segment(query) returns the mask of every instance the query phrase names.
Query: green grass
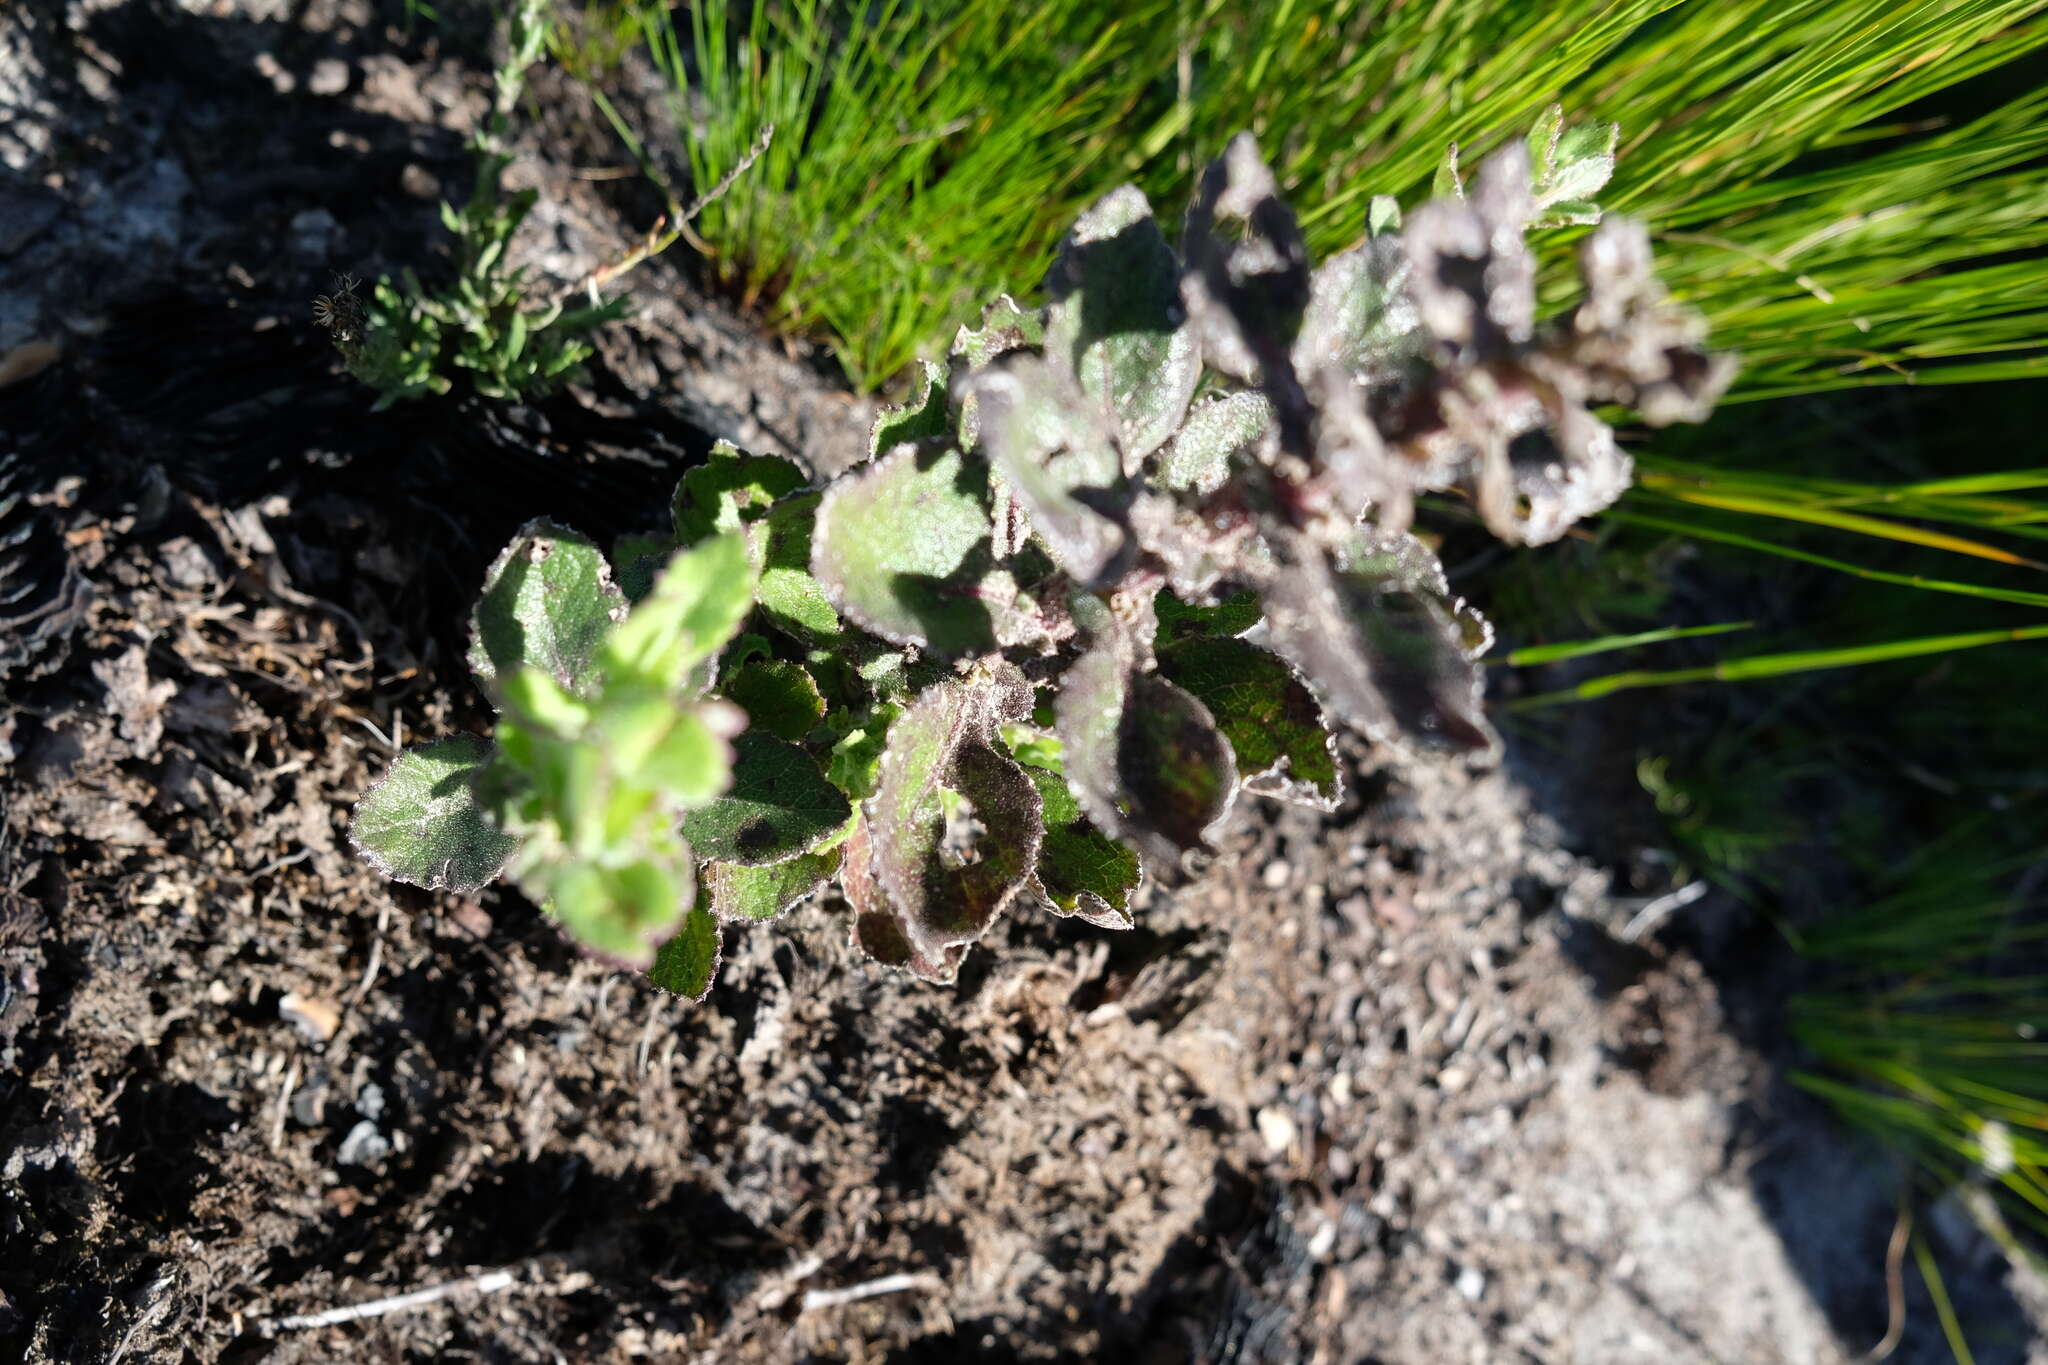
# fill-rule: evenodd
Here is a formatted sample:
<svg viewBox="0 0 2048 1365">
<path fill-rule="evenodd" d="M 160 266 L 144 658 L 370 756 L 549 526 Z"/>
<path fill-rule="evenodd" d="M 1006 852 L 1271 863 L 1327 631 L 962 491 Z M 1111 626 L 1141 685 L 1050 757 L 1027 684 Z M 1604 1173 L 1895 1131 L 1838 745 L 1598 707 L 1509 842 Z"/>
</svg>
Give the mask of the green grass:
<svg viewBox="0 0 2048 1365">
<path fill-rule="evenodd" d="M 1604 203 L 1645 217 L 1659 235 L 1665 275 L 1748 361 L 1736 397 L 1755 398 L 1906 379 L 1950 382 L 2043 373 L 2048 314 L 2021 253 L 2048 245 L 2048 183 L 2032 163 L 2048 151 L 2048 90 L 2025 90 L 1972 119 L 1927 118 L 1923 104 L 1965 81 L 2000 77 L 2048 40 L 2043 1 L 1889 3 L 1882 0 L 1614 0 L 1444 5 L 1405 0 L 1131 0 L 1053 0 L 1026 8 L 974 0 L 887 0 L 867 7 L 824 0 L 699 0 L 676 21 L 657 8 L 641 15 L 650 46 L 686 99 L 678 108 L 696 179 L 708 185 L 732 166 L 764 121 L 789 130 L 758 175 L 699 224 L 719 276 L 781 326 L 812 329 L 831 339 L 855 383 L 873 387 L 940 342 L 994 290 L 1033 291 L 1061 230 L 1094 195 L 1134 178 L 1170 213 L 1184 202 L 1195 171 L 1240 127 L 1259 132 L 1321 253 L 1355 242 L 1372 193 L 1419 198 L 1450 141 L 1476 153 L 1523 130 L 1548 102 L 1622 123 L 1625 155 Z"/>
</svg>

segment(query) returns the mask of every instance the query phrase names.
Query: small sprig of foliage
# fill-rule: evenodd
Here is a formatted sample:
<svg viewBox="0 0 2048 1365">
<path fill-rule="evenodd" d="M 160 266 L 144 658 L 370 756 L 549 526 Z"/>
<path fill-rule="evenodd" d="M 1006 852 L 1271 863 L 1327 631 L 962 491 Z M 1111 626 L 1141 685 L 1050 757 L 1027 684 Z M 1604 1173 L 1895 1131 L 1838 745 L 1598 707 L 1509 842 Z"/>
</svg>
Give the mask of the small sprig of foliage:
<svg viewBox="0 0 2048 1365">
<path fill-rule="evenodd" d="M 503 400 L 536 398 L 575 378 L 583 361 L 593 353 L 588 337 L 594 329 L 623 315 L 623 298 L 569 310 L 561 296 L 534 306 L 525 271 L 507 264 L 512 239 L 538 199 L 533 188 L 506 194 L 501 181 L 513 158 L 507 148 L 508 119 L 525 90 L 527 74 L 545 53 L 553 21 L 547 0 L 516 0 L 509 14 L 506 61 L 494 72 L 494 108 L 469 141 L 477 164 L 470 198 L 460 209 L 444 201 L 440 218 L 455 242 L 455 274 L 445 287 L 429 290 L 409 267 L 396 282 L 387 277 L 376 282 L 367 301 L 356 297 L 351 280 L 315 302 L 315 320 L 327 328 L 349 374 L 377 392 L 374 408 L 449 391 L 457 373 L 466 373 L 478 393 Z"/>
<path fill-rule="evenodd" d="M 1342 794 L 1328 721 L 1397 749 L 1492 754 L 1476 662 L 1491 637 L 1408 526 L 1418 492 L 1460 489 L 1505 540 L 1544 542 L 1621 494 L 1632 465 L 1591 405 L 1622 402 L 1653 423 L 1701 418 L 1732 373 L 1655 283 L 1642 226 L 1610 217 L 1583 241 L 1577 306 L 1540 323 L 1526 227 L 1543 219 L 1599 220 L 1589 199 L 1612 170 L 1613 129 L 1564 129 L 1553 110 L 1528 143 L 1511 144 L 1402 225 L 1391 199 L 1374 203 L 1369 241 L 1312 269 L 1302 233 L 1251 137 L 1241 134 L 1202 178 L 1176 255 L 1137 188 L 1103 196 L 1067 234 L 1035 311 L 1000 297 L 871 429 L 868 460 L 819 489 L 790 461 L 724 447 L 678 486 L 671 542 L 628 541 L 613 572 L 589 540 L 543 523 L 528 528 L 493 568 L 474 619 L 473 666 L 501 712 L 496 748 L 461 737 L 406 755 L 358 807 L 354 838 L 390 875 L 424 884 L 477 888 L 503 868 L 583 942 L 691 996 L 709 989 L 722 921 L 773 919 L 836 880 L 853 909 L 853 939 L 876 960 L 943 982 L 1003 910 L 1022 897 L 1103 926 L 1126 926 L 1143 876 L 1176 882 L 1205 851 L 1241 791 L 1330 808 Z"/>
</svg>

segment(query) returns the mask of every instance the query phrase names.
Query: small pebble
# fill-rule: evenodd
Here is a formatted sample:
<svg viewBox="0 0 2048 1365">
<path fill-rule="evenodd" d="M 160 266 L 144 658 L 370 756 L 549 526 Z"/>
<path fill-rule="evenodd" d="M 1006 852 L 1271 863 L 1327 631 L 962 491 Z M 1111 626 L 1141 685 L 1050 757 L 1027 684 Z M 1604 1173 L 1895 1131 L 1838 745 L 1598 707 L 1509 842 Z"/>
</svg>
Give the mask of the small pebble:
<svg viewBox="0 0 2048 1365">
<path fill-rule="evenodd" d="M 1262 882 L 1267 889 L 1278 890 L 1287 886 L 1291 877 L 1291 870 L 1283 860 L 1275 859 L 1267 864 L 1262 871 Z"/>
<path fill-rule="evenodd" d="M 1257 1127 L 1268 1150 L 1276 1156 L 1285 1154 L 1295 1142 L 1298 1130 L 1293 1118 L 1283 1109 L 1276 1105 L 1270 1105 L 1261 1109 L 1256 1116 Z"/>
<path fill-rule="evenodd" d="M 370 1166 L 380 1161 L 391 1152 L 391 1142 L 371 1120 L 365 1119 L 357 1123 L 345 1137 L 337 1154 L 337 1162 L 341 1165 Z"/>
<path fill-rule="evenodd" d="M 1467 1266 L 1460 1269 L 1456 1277 L 1455 1286 L 1458 1292 L 1469 1301 L 1477 1303 L 1483 1296 L 1487 1286 L 1487 1278 L 1484 1272 L 1476 1267 Z"/>
<path fill-rule="evenodd" d="M 340 1012 L 334 1005 L 322 999 L 291 992 L 284 995 L 278 1002 L 278 1015 L 299 1030 L 311 1043 L 324 1044 L 332 1038 L 340 1026 Z"/>
<path fill-rule="evenodd" d="M 307 83 L 308 88 L 314 95 L 331 96 L 341 94 L 349 88 L 351 77 L 350 69 L 347 63 L 337 58 L 326 58 L 316 62 Z"/>
</svg>

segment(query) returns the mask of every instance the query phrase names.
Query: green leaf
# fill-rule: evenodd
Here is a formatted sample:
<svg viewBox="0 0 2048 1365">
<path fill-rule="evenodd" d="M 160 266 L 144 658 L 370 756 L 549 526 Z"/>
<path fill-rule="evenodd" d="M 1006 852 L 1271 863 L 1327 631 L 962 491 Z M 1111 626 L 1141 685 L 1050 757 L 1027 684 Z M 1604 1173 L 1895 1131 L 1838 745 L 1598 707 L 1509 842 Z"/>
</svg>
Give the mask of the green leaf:
<svg viewBox="0 0 2048 1365">
<path fill-rule="evenodd" d="M 892 451 L 901 443 L 933 440 L 949 435 L 949 410 L 944 368 L 925 359 L 915 364 L 911 395 L 904 404 L 883 408 L 871 428 L 869 445 L 870 459 L 875 459 Z"/>
<path fill-rule="evenodd" d="M 971 329 L 963 325 L 957 330 L 950 349 L 952 355 L 966 362 L 958 368 L 969 371 L 987 366 L 999 356 L 1015 350 L 1042 346 L 1045 336 L 1045 321 L 1042 312 L 1024 310 L 1008 294 L 999 296 L 984 307 L 980 327 Z"/>
<path fill-rule="evenodd" d="M 1333 560 L 1301 536 L 1282 543 L 1282 565 L 1264 589 L 1269 646 L 1299 669 L 1331 712 L 1375 741 L 1491 754 L 1499 744 L 1484 714 L 1480 675 L 1467 644 L 1468 627 L 1448 593 L 1436 558 L 1411 535 L 1362 532 Z"/>
<path fill-rule="evenodd" d="M 1164 881 L 1179 880 L 1184 853 L 1204 847 L 1229 809 L 1238 784 L 1232 749 L 1206 707 L 1182 688 L 1155 673 L 1139 670 L 1130 641 L 1115 633 L 1102 638 L 1067 671 L 1055 701 L 1055 727 L 1062 744 L 1066 778 L 1091 820 L 1111 836 L 1135 844 Z"/>
<path fill-rule="evenodd" d="M 843 847 L 835 844 L 772 866 L 758 867 L 719 862 L 707 863 L 701 874 L 701 882 L 709 896 L 712 912 L 720 922 L 765 922 L 777 918 L 821 890 L 840 869 Z"/>
<path fill-rule="evenodd" d="M 802 741 L 825 715 L 826 703 L 810 673 L 797 664 L 772 659 L 746 663 L 726 676 L 719 691 L 746 712 L 751 726 L 793 743 Z"/>
<path fill-rule="evenodd" d="M 813 850 L 844 825 L 852 810 L 845 796 L 831 784 L 808 753 L 763 731 L 751 729 L 734 740 L 733 778 L 728 792 L 684 817 L 680 830 L 702 859 L 756 866 L 776 864 Z"/>
<path fill-rule="evenodd" d="M 749 528 L 750 549 L 761 570 L 754 594 L 764 617 L 772 626 L 802 641 L 819 646 L 832 646 L 841 640 L 844 626 L 820 582 L 812 575 L 811 560 L 816 514 L 822 495 L 807 494 L 780 502 L 756 525 Z"/>
<path fill-rule="evenodd" d="M 1207 494 L 1221 487 L 1229 473 L 1232 460 L 1261 441 L 1273 421 L 1272 403 L 1260 392 L 1248 390 L 1203 399 L 1188 412 L 1185 424 L 1161 453 L 1157 466 L 1158 481 L 1170 489 Z"/>
<path fill-rule="evenodd" d="M 1066 367 L 1114 425 L 1129 472 L 1178 429 L 1201 374 L 1200 352 L 1181 308 L 1178 264 L 1142 192 L 1130 184 L 1111 191 L 1083 213 L 1066 236 L 1046 280 L 1047 307 L 1044 348 L 1047 359 Z"/>
<path fill-rule="evenodd" d="M 975 400 L 982 442 L 1006 488 L 1013 494 L 1057 562 L 1080 583 L 1092 584 L 1121 577 L 1130 541 L 1122 523 L 1130 495 L 1116 447 L 1106 426 L 1097 420 L 1070 379 L 1037 355 L 1019 353 L 971 376 L 966 390 Z"/>
<path fill-rule="evenodd" d="M 491 823 L 477 794 L 477 780 L 495 756 L 491 744 L 477 736 L 460 735 L 409 750 L 396 758 L 384 777 L 356 804 L 349 835 L 353 846 L 387 877 L 430 889 L 472 893 L 493 881 L 517 847 L 517 840 Z"/>
<path fill-rule="evenodd" d="M 893 643 L 927 647 L 944 656 L 988 650 L 995 644 L 990 610 L 975 595 L 981 575 L 970 556 L 991 534 L 984 469 L 968 465 L 958 451 L 902 448 L 840 478 L 826 491 L 817 511 L 810 568 L 841 613 Z"/>
<path fill-rule="evenodd" d="M 695 894 L 694 875 L 688 849 L 675 839 L 639 849 L 639 856 L 604 855 L 554 846 L 547 841 L 529 839 L 515 862 L 515 877 L 524 892 L 541 901 L 574 940 L 595 954 L 624 965 L 644 968 L 654 959 L 656 946 L 669 938 L 684 919 Z"/>
<path fill-rule="evenodd" d="M 683 475 L 674 494 L 673 515 L 677 542 L 687 549 L 716 534 L 735 532 L 764 515 L 776 502 L 803 487 L 806 482 L 802 469 L 783 457 L 746 454 L 726 440 L 716 442 L 706 462 Z"/>
<path fill-rule="evenodd" d="M 1400 232 L 1401 215 L 1397 199 L 1389 195 L 1374 195 L 1369 203 L 1367 218 L 1367 230 L 1369 238 L 1377 238 Z"/>
<path fill-rule="evenodd" d="M 888 728 L 900 714 L 902 707 L 892 702 L 882 702 L 856 725 L 847 723 L 830 756 L 827 771 L 828 780 L 854 800 L 862 800 L 873 793 L 879 779 L 880 762 L 887 743 Z"/>
<path fill-rule="evenodd" d="M 1333 810 L 1342 794 L 1341 778 L 1320 705 L 1290 666 L 1276 655 L 1240 639 L 1192 639 L 1160 651 L 1159 669 L 1205 705 L 1230 743 L 1245 790 Z"/>
<path fill-rule="evenodd" d="M 1232 594 L 1214 605 L 1189 604 L 1168 590 L 1161 591 L 1153 602 L 1158 625 L 1154 641 L 1162 649 L 1178 641 L 1200 638 L 1240 636 L 1255 627 L 1262 618 L 1262 607 L 1256 592 L 1246 589 Z"/>
<path fill-rule="evenodd" d="M 604 643 L 600 662 L 608 677 L 629 676 L 665 692 L 682 686 L 694 668 L 716 654 L 737 631 L 753 604 L 754 574 L 742 536 L 723 533 L 675 556 L 657 579 L 650 595 L 632 610 Z"/>
<path fill-rule="evenodd" d="M 1528 138 L 1534 212 L 1528 226 L 1545 227 L 1598 224 L 1602 213 L 1590 198 L 1606 185 L 1614 172 L 1620 129 L 1617 123 L 1596 123 L 1565 127 L 1561 106 L 1553 104 L 1539 118 Z"/>
<path fill-rule="evenodd" d="M 1079 803 L 1059 773 L 1027 764 L 1024 769 L 1040 793 L 1045 830 L 1036 870 L 1040 892 L 1059 915 L 1081 918 L 1101 928 L 1131 928 L 1130 897 L 1142 881 L 1142 868 L 1136 852 L 1101 833 L 1086 818 Z"/>
<path fill-rule="evenodd" d="M 1462 200 L 1465 196 L 1460 168 L 1459 148 L 1457 143 L 1451 142 L 1448 146 L 1433 175 L 1430 194 L 1432 198 L 1450 198 Z"/>
<path fill-rule="evenodd" d="M 612 554 L 618 584 L 628 604 L 638 604 L 651 592 L 655 578 L 676 546 L 672 537 L 665 535 L 628 534 L 619 538 L 614 543 Z"/>
<path fill-rule="evenodd" d="M 876 792 L 865 804 L 862 828 L 872 841 L 862 860 L 850 840 L 845 885 L 856 910 L 859 940 L 885 961 L 897 956 L 898 938 L 909 954 L 893 964 L 949 974 L 964 946 L 980 938 L 1031 877 L 1044 833 L 1037 789 L 1021 767 L 997 746 L 996 726 L 1029 715 L 1030 687 L 1014 669 L 1007 666 L 939 684 L 923 693 L 892 726 Z"/>
<path fill-rule="evenodd" d="M 649 980 L 660 989 L 700 1002 L 708 995 L 722 957 L 721 930 L 717 919 L 700 903 L 692 907 L 679 932 L 661 946 L 648 973 Z"/>
<path fill-rule="evenodd" d="M 1304 375 L 1324 365 L 1337 365 L 1363 383 L 1384 383 L 1424 356 L 1429 343 L 1408 288 L 1410 269 L 1408 254 L 1399 236 L 1376 238 L 1357 248 L 1329 258 L 1312 273 L 1309 305 L 1293 349 L 1294 364 Z"/>
<path fill-rule="evenodd" d="M 595 663 L 601 645 L 625 614 L 625 596 L 615 584 L 601 550 L 585 536 L 545 521 L 534 521 L 523 528 L 492 565 L 473 615 L 468 662 L 487 693 L 496 696 L 499 677 L 528 665 L 542 669 L 573 693 L 587 696 L 596 688 Z"/>
</svg>

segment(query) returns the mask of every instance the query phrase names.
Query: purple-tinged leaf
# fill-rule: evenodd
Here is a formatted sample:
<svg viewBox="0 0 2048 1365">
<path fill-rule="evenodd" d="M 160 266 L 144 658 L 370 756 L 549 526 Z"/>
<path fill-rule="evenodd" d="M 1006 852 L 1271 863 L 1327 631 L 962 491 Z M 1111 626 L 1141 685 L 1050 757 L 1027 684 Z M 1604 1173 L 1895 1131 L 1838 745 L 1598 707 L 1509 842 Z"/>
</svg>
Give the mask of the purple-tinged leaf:
<svg viewBox="0 0 2048 1365">
<path fill-rule="evenodd" d="M 1121 622 L 1098 635 L 1097 642 L 1066 672 L 1055 700 L 1055 730 L 1062 744 L 1066 779 L 1092 823 L 1112 837 L 1135 845 L 1162 881 L 1180 880 L 1184 853 L 1205 847 L 1231 805 L 1237 786 L 1237 768 L 1231 748 L 1206 706 L 1177 685 L 1142 666 L 1133 636 L 1142 633 L 1148 640 L 1154 626 L 1148 615 L 1143 622 Z"/>
<path fill-rule="evenodd" d="M 901 956 L 897 940 L 911 955 L 893 964 L 944 972 L 957 965 L 961 949 L 978 939 L 1029 881 L 1040 850 L 1043 827 L 1038 791 L 1022 768 L 999 747 L 997 727 L 1029 716 L 1031 688 L 1007 665 L 929 687 L 891 726 L 875 794 L 864 803 L 862 827 L 867 832 L 869 867 L 847 876 L 851 896 L 853 879 L 871 870 L 873 882 L 854 903 L 861 916 L 860 940 L 885 962 Z"/>
<path fill-rule="evenodd" d="M 1481 678 L 1465 646 L 1466 630 L 1446 596 L 1436 559 L 1410 536 L 1363 533 L 1334 560 L 1304 537 L 1284 541 L 1281 566 L 1264 587 L 1266 644 L 1300 671 L 1333 714 L 1377 742 L 1491 755 L 1499 744 L 1483 713 Z"/>
<path fill-rule="evenodd" d="M 1036 355 L 1020 352 L 970 376 L 963 391 L 973 397 L 979 417 L 981 443 L 1002 483 L 1019 504 L 1057 562 L 1077 580 L 1090 585 L 1122 576 L 1130 542 L 1122 522 L 1130 494 L 1110 431 L 1066 374 Z"/>
<path fill-rule="evenodd" d="M 1201 358 L 1179 296 L 1177 263 L 1142 191 L 1128 184 L 1110 192 L 1083 213 L 1065 237 L 1044 285 L 1048 299 L 1044 345 L 1048 361 L 1069 371 L 1120 440 L 1125 471 L 1131 473 L 1178 428 L 1201 375 Z"/>
</svg>

